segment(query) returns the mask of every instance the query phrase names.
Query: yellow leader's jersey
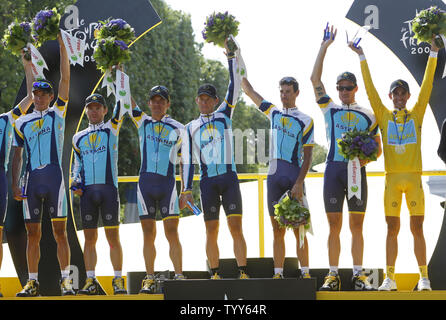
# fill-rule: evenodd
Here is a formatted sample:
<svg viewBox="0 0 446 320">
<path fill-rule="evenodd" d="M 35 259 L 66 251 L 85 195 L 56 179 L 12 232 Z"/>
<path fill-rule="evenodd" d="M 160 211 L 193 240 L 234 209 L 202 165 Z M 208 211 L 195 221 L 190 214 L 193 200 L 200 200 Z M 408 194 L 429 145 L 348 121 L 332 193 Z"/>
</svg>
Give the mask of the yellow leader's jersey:
<svg viewBox="0 0 446 320">
<path fill-rule="evenodd" d="M 431 53 L 427 65 L 419 96 L 417 102 L 411 110 L 404 109 L 391 111 L 384 106 L 374 86 L 365 57 L 361 56 L 361 69 L 368 97 L 381 132 L 385 165 L 385 171 L 388 173 L 413 172 L 422 172 L 421 141 L 421 129 L 426 108 L 430 98 L 437 61 L 436 55 Z"/>
</svg>

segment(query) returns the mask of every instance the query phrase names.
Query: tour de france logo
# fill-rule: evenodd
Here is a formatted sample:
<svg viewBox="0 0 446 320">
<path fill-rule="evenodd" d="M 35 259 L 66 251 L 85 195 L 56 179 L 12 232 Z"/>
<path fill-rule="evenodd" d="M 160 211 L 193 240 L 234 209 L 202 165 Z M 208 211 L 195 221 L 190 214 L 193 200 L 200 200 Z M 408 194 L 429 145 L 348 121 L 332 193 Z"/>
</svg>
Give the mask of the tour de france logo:
<svg viewBox="0 0 446 320">
<path fill-rule="evenodd" d="M 412 18 L 418 14 L 418 10 L 415 10 L 415 14 L 410 16 L 405 22 L 404 20 L 403 25 L 401 29 L 401 36 L 400 41 L 404 48 L 410 51 L 410 54 L 414 55 L 425 54 L 429 54 L 430 50 L 430 46 L 420 46 L 417 44 L 417 40 L 413 38 L 414 34 L 413 30 L 412 29 Z"/>
<path fill-rule="evenodd" d="M 355 113 L 352 112 L 348 112 L 341 116 L 341 121 L 345 124 L 351 127 L 353 127 L 357 125 L 359 121 L 359 119 Z"/>
</svg>

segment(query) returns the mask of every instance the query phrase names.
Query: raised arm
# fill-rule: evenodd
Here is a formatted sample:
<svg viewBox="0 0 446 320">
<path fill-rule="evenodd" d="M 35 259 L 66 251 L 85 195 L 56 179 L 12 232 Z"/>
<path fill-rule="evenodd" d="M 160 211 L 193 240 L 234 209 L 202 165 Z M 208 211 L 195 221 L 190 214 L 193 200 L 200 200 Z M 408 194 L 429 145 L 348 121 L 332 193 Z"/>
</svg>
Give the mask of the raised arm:
<svg viewBox="0 0 446 320">
<path fill-rule="evenodd" d="M 237 60 L 235 57 L 235 53 L 231 52 L 230 51 L 227 45 L 227 40 L 225 43 L 226 53 L 225 53 L 228 59 L 229 79 L 229 83 L 226 95 L 224 100 L 218 108 L 217 111 L 222 112 L 227 116 L 231 118 L 240 94 L 241 79 L 241 75 L 237 71 L 238 66 L 237 64 Z"/>
<path fill-rule="evenodd" d="M 69 100 L 70 77 L 70 64 L 67 52 L 63 41 L 60 32 L 57 38 L 59 44 L 60 50 L 60 74 L 61 76 L 59 84 L 58 93 L 59 97 L 65 101 Z"/>
<path fill-rule="evenodd" d="M 110 121 L 113 132 L 116 136 L 118 136 L 123 122 L 122 118 L 123 118 L 124 113 L 121 112 L 122 104 L 121 106 L 121 101 L 118 100 L 115 104 Z"/>
<path fill-rule="evenodd" d="M 431 93 L 433 88 L 433 84 L 437 62 L 438 58 L 437 57 L 439 48 L 435 44 L 435 34 L 431 41 L 431 48 L 423 80 L 421 86 L 420 91 L 417 102 L 414 106 L 413 110 L 418 116 L 421 122 L 424 117 L 425 111 L 430 99 Z"/>
<path fill-rule="evenodd" d="M 383 113 L 387 108 L 383 104 L 381 99 L 373 83 L 371 75 L 366 58 L 365 57 L 364 51 L 362 47 L 355 47 L 351 41 L 348 46 L 356 53 L 358 54 L 360 60 L 361 70 L 367 95 L 376 118 L 377 122 L 379 123 Z"/>
<path fill-rule="evenodd" d="M 242 88 L 246 95 L 247 95 L 259 108 L 264 99 L 263 98 L 260 94 L 255 91 L 251 84 L 245 76 L 242 80 Z"/>
<path fill-rule="evenodd" d="M 26 79 L 26 81 L 27 95 L 20 101 L 19 105 L 21 114 L 25 114 L 33 102 L 32 87 L 34 80 L 34 76 L 32 70 L 32 62 L 25 59 L 24 56 L 24 52 L 22 52 L 22 65 L 23 63 Z"/>
<path fill-rule="evenodd" d="M 336 30 L 332 25 L 329 36 L 326 40 L 325 35 L 319 51 L 315 62 L 310 80 L 311 80 L 314 90 L 316 101 L 319 101 L 322 97 L 326 95 L 326 91 L 321 79 L 323 70 L 323 64 L 328 47 L 334 42 L 337 32 L 337 28 Z"/>
</svg>

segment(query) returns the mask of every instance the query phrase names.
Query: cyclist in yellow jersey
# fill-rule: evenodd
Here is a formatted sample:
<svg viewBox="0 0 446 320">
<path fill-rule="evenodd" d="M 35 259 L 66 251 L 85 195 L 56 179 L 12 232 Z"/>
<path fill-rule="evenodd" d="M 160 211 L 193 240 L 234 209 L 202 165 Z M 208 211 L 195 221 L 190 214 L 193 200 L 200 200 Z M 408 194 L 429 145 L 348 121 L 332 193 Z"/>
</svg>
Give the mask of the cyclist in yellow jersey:
<svg viewBox="0 0 446 320">
<path fill-rule="evenodd" d="M 426 246 L 423 232 L 424 210 L 424 193 L 421 180 L 422 167 L 421 148 L 421 129 L 426 108 L 430 98 L 437 61 L 438 49 L 435 45 L 435 41 L 431 41 L 431 50 L 420 92 L 417 102 L 412 109 L 407 109 L 406 105 L 410 95 L 409 85 L 403 80 L 397 80 L 391 83 L 389 98 L 393 101 L 394 110 L 387 109 L 382 102 L 373 84 L 367 62 L 362 47 L 355 48 L 351 42 L 348 46 L 359 55 L 362 73 L 367 93 L 369 99 L 382 135 L 386 176 L 385 180 L 384 203 L 387 226 L 386 255 L 386 278 L 378 290 L 384 291 L 397 290 L 394 273 L 398 249 L 397 238 L 400 226 L 400 212 L 403 192 L 405 193 L 406 203 L 410 213 L 410 226 L 414 239 L 414 249 L 420 271 L 420 279 L 418 283 L 418 290 L 432 290 L 429 282 L 426 261 Z"/>
</svg>

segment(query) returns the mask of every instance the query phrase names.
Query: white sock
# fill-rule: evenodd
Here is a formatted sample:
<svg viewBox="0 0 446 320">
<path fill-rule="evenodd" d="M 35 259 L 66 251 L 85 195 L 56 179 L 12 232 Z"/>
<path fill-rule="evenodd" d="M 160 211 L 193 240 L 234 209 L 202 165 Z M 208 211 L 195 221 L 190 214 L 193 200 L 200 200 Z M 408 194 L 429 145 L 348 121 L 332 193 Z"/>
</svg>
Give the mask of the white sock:
<svg viewBox="0 0 446 320">
<path fill-rule="evenodd" d="M 68 277 L 69 277 L 70 271 L 71 270 L 61 270 L 61 275 L 62 279 L 64 279 Z"/>
<path fill-rule="evenodd" d="M 304 274 L 309 274 L 309 267 L 301 267 L 301 273 Z"/>
<path fill-rule="evenodd" d="M 29 273 L 29 280 L 38 280 L 38 273 Z"/>
<path fill-rule="evenodd" d="M 90 270 L 88 271 L 87 272 L 87 278 L 95 278 L 95 270 Z"/>
<path fill-rule="evenodd" d="M 274 268 L 274 273 L 277 274 L 278 273 L 283 274 L 283 268 Z"/>
<path fill-rule="evenodd" d="M 117 277 L 122 277 L 122 271 L 120 270 L 118 271 L 114 271 L 114 276 Z"/>
<path fill-rule="evenodd" d="M 353 275 L 356 276 L 361 275 L 362 273 L 362 265 L 354 265 L 353 268 Z"/>
<path fill-rule="evenodd" d="M 330 266 L 329 269 L 329 271 L 334 273 L 338 274 L 338 266 Z"/>
</svg>

